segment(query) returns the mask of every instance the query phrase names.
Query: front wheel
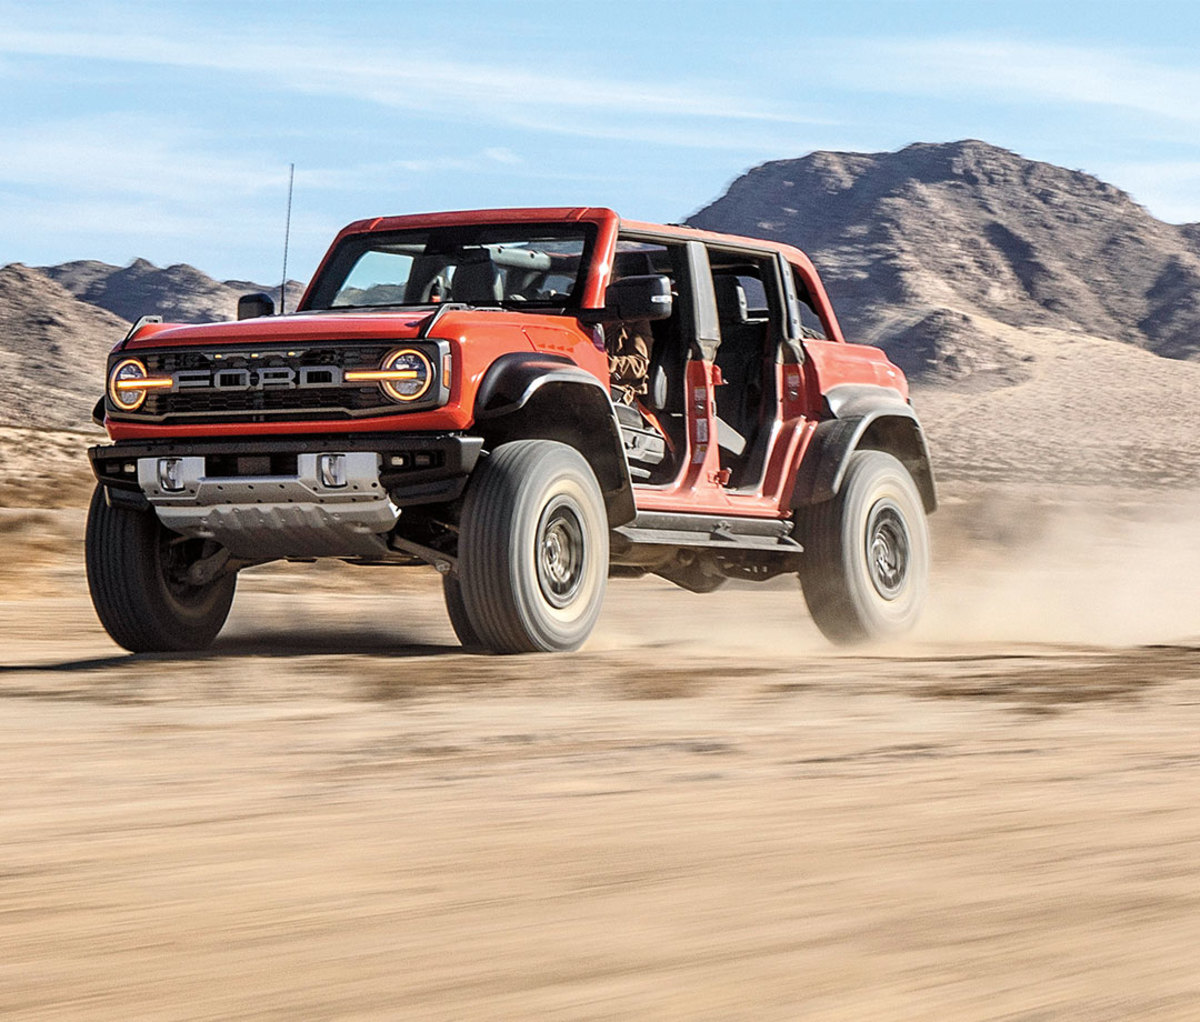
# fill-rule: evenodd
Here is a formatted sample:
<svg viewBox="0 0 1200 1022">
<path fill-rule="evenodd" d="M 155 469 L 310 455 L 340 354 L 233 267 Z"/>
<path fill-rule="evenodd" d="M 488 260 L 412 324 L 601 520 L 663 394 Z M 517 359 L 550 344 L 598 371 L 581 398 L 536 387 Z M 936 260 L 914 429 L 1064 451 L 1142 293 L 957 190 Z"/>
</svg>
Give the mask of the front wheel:
<svg viewBox="0 0 1200 1022">
<path fill-rule="evenodd" d="M 799 574 L 805 599 L 814 621 L 827 638 L 840 645 L 899 636 L 910 630 L 922 610 L 927 591 L 929 568 L 929 539 L 922 500 L 909 473 L 897 459 L 885 452 L 866 450 L 852 453 L 838 496 L 806 509 L 800 520 L 800 536 L 805 548 Z"/>
<path fill-rule="evenodd" d="M 86 528 L 86 568 L 91 599 L 102 624 L 115 642 L 133 652 L 198 650 L 209 646 L 227 619 L 236 584 L 236 574 L 230 573 L 197 585 L 188 581 L 188 568 L 209 552 L 203 540 L 187 539 L 163 527 L 153 510 L 141 511 L 109 505 L 102 485 L 93 494 Z"/>
<path fill-rule="evenodd" d="M 570 651 L 578 648 L 588 637 L 600 613 L 608 571 L 608 522 L 602 495 L 591 467 L 577 451 L 565 444 L 543 440 L 524 440 L 501 445 L 476 469 L 465 498 L 460 526 L 458 571 L 462 602 L 471 631 L 484 648 L 500 653 Z"/>
<path fill-rule="evenodd" d="M 462 646 L 467 652 L 476 652 L 483 648 L 483 643 L 472 622 L 467 611 L 461 585 L 457 577 L 450 575 L 444 575 L 442 580 L 445 605 L 452 627 Z"/>
</svg>

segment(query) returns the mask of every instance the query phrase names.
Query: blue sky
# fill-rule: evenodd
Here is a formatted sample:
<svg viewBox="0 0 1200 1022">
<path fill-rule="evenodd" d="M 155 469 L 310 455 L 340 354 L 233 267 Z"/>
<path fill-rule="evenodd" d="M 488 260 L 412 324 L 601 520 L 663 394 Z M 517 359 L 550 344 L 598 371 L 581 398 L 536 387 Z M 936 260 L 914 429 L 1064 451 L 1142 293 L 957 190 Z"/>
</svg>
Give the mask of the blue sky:
<svg viewBox="0 0 1200 1022">
<path fill-rule="evenodd" d="M 824 149 L 880 151 L 918 142 L 981 138 L 1028 156 L 1091 172 L 1129 191 L 1156 215 L 1171 222 L 1200 222 L 1200 2 L 898 0 L 606 2 L 385 2 L 381 0 L 137 3 L 0 0 L 0 262 L 53 263 L 80 258 L 192 263 L 214 276 L 274 281 L 280 272 L 288 163 L 297 163 L 290 275 L 306 279 L 338 227 L 362 216 L 501 205 L 607 204 L 630 218 L 677 221 L 718 196 L 729 182 L 754 164 Z"/>
</svg>

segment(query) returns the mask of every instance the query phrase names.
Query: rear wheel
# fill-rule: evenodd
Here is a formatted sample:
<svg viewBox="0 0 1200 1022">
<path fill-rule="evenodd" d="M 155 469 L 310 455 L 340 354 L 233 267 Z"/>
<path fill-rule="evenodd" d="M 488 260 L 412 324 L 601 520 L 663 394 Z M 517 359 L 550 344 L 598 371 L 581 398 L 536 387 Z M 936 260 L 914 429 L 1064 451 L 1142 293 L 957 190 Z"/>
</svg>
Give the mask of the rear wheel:
<svg viewBox="0 0 1200 1022">
<path fill-rule="evenodd" d="M 929 539 L 922 501 L 910 474 L 895 457 L 880 451 L 857 451 L 852 454 L 838 496 L 807 509 L 800 523 L 804 552 L 800 574 L 804 596 L 813 619 L 824 635 L 835 643 L 846 644 L 898 636 L 910 630 L 921 612 L 927 592 L 929 565 Z"/>
<path fill-rule="evenodd" d="M 185 538 L 163 527 L 154 512 L 109 506 L 103 485 L 93 493 L 86 530 L 86 566 L 91 599 L 102 624 L 115 642 L 133 652 L 199 650 L 211 644 L 227 618 L 236 585 L 236 576 L 233 572 L 197 585 L 188 581 L 188 570 L 196 561 L 214 552 L 203 540 Z"/>
<path fill-rule="evenodd" d="M 466 495 L 460 527 L 458 572 L 465 617 L 484 648 L 501 653 L 575 650 L 587 639 L 600 613 L 608 571 L 608 523 L 602 496 L 591 468 L 577 451 L 561 442 L 527 440 L 504 444 L 477 467 Z"/>
</svg>

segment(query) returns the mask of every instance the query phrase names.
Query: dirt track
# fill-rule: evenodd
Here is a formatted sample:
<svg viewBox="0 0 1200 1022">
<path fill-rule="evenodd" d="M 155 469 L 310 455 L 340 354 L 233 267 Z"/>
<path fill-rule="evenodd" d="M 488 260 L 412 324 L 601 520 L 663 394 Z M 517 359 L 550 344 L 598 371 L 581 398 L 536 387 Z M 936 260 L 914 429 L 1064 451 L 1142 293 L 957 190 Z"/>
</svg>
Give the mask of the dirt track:
<svg viewBox="0 0 1200 1022">
<path fill-rule="evenodd" d="M 48 553 L 47 534 L 77 535 L 78 515 L 7 514 L 5 549 L 29 551 L 29 572 L 8 558 L 0 607 L 3 801 L 0 805 L 0 1017 L 7 1019 L 255 1018 L 1180 1019 L 1200 1017 L 1197 773 L 1200 768 L 1200 617 L 1186 567 L 1196 547 L 1174 549 L 1172 569 L 1114 595 L 1098 587 L 1125 554 L 1156 564 L 1130 537 L 1152 537 L 1172 516 L 1080 530 L 1078 517 L 1054 514 L 1006 539 L 1007 512 L 958 514 L 952 501 L 939 528 L 943 567 L 926 630 L 909 646 L 862 655 L 836 655 L 814 634 L 790 585 L 696 597 L 655 581 L 614 583 L 600 632 L 581 655 L 546 658 L 470 658 L 458 653 L 429 576 L 378 569 L 278 569 L 247 576 L 220 646 L 201 658 L 126 657 L 106 640 L 93 618 L 75 561 Z M 1071 641 L 1015 643 L 1037 621 Z M 1097 555 L 1089 567 L 1063 539 L 1063 527 Z M 1120 620 L 1134 645 L 1097 643 Z M 1064 577 L 1050 547 L 1075 567 Z"/>
</svg>

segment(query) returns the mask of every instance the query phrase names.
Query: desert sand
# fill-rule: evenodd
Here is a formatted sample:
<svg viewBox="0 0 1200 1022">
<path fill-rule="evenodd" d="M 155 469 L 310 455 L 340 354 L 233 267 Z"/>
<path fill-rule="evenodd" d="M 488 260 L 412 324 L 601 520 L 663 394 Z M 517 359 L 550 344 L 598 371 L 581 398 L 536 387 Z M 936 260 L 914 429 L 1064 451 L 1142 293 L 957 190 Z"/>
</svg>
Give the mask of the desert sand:
<svg viewBox="0 0 1200 1022">
<path fill-rule="evenodd" d="M 1192 1019 L 1200 1012 L 1195 735 L 1200 731 L 1200 540 L 1191 524 L 1200 501 L 1180 492 L 1000 490 L 959 484 L 934 520 L 939 555 L 930 610 L 914 638 L 897 647 L 845 652 L 827 647 L 807 619 L 793 581 L 695 596 L 654 580 L 614 582 L 597 636 L 576 656 L 466 657 L 455 645 L 432 572 L 325 565 L 269 567 L 244 574 L 230 624 L 212 652 L 194 657 L 127 656 L 107 639 L 92 614 L 78 557 L 81 510 L 0 512 L 4 540 L 0 840 L 0 1016 L 9 1019 L 797 1019 Z"/>
</svg>

